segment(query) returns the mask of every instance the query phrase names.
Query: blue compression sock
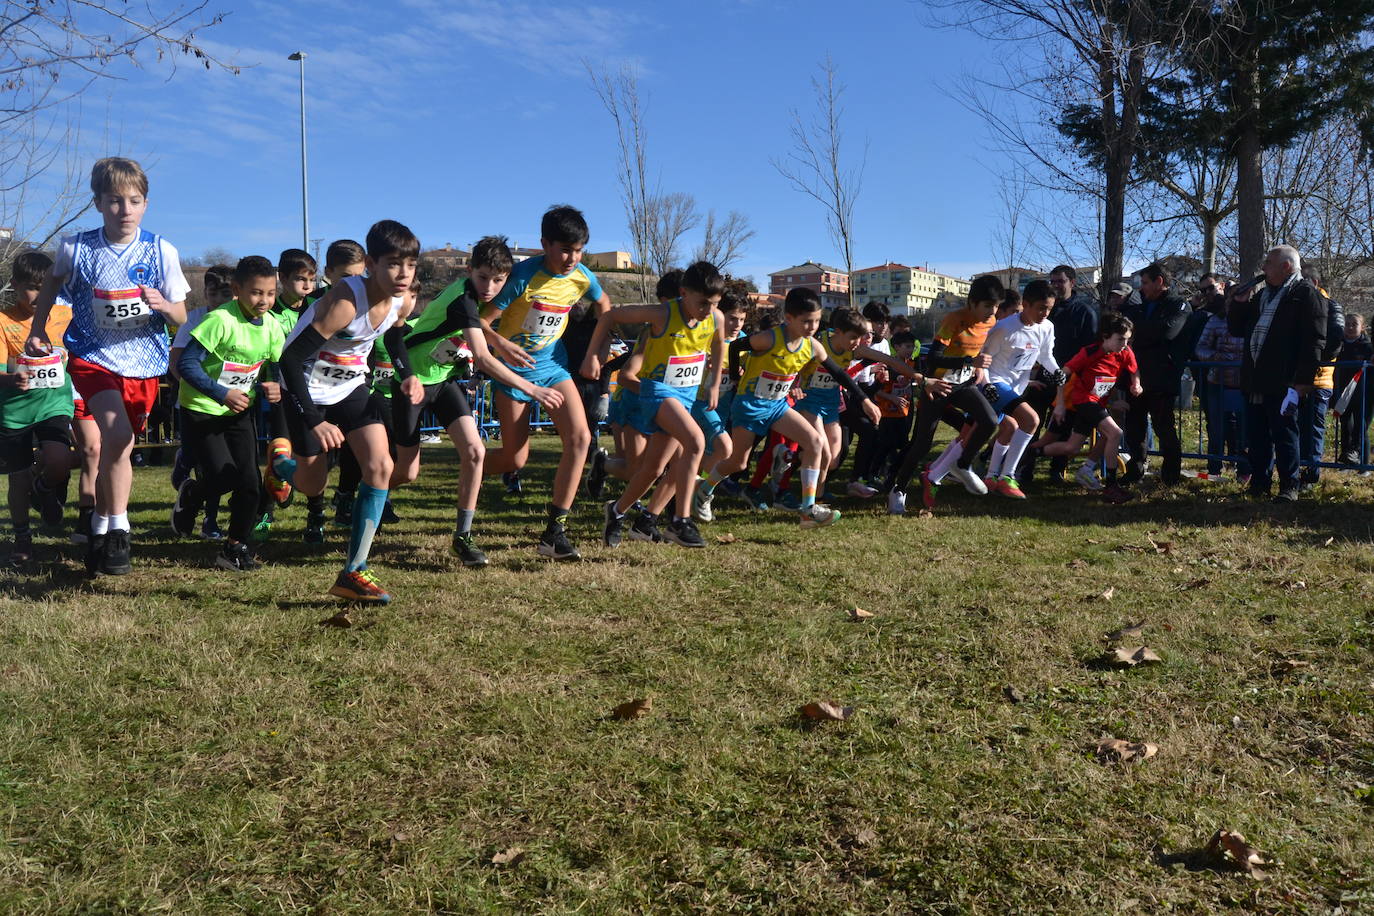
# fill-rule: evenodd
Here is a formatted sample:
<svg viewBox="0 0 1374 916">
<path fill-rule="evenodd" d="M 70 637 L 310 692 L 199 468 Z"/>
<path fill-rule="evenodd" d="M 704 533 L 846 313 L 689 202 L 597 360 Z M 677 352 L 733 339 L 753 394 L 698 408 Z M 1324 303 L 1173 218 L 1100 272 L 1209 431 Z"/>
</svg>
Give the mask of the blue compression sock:
<svg viewBox="0 0 1374 916">
<path fill-rule="evenodd" d="M 365 568 L 375 532 L 379 526 L 382 513 L 388 493 L 387 489 L 376 489 L 362 482 L 358 487 L 353 509 L 352 526 L 347 564 L 344 570 L 349 572 Z"/>
</svg>

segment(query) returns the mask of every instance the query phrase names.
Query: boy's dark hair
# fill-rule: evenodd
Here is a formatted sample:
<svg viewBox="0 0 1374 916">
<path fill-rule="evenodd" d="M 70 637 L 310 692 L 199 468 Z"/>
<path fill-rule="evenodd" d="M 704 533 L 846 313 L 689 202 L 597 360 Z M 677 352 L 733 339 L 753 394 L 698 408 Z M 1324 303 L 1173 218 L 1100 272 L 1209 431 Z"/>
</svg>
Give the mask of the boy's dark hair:
<svg viewBox="0 0 1374 916">
<path fill-rule="evenodd" d="M 675 299 L 680 295 L 684 271 L 680 269 L 673 269 L 663 274 L 656 284 L 655 295 L 657 299 Z"/>
<path fill-rule="evenodd" d="M 1204 272 L 1199 278 L 1199 286 L 1205 283 L 1210 279 L 1219 281 L 1220 279 L 1214 272 Z"/>
<path fill-rule="evenodd" d="M 1069 265 L 1062 264 L 1055 267 L 1050 273 L 1051 276 L 1056 273 L 1061 273 L 1071 281 L 1076 282 L 1077 277 L 1077 273 L 1075 268 Z"/>
<path fill-rule="evenodd" d="M 868 322 L 859 311 L 849 307 L 840 307 L 833 311 L 830 318 L 830 325 L 833 330 L 842 332 L 864 334 L 868 329 Z"/>
<path fill-rule="evenodd" d="M 722 314 L 739 311 L 746 311 L 748 306 L 748 302 L 745 296 L 739 292 L 728 287 L 722 294 L 720 302 L 718 307 Z"/>
<path fill-rule="evenodd" d="M 1026 286 L 1021 296 L 1022 300 L 1027 303 L 1042 302 L 1056 295 L 1048 280 L 1042 279 L 1037 279 L 1029 282 Z"/>
<path fill-rule="evenodd" d="M 303 270 L 308 270 L 313 276 L 317 271 L 317 263 L 314 257 L 303 249 L 291 248 L 282 251 L 279 256 L 277 266 L 277 273 L 283 278 L 291 277 Z"/>
<path fill-rule="evenodd" d="M 725 291 L 725 280 L 714 265 L 707 261 L 702 260 L 691 264 L 682 274 L 681 285 L 682 289 L 689 289 L 707 296 L 719 296 Z"/>
<path fill-rule="evenodd" d="M 29 250 L 18 255 L 13 261 L 10 281 L 12 286 L 17 289 L 30 286 L 41 285 L 46 274 L 53 265 L 53 260 L 47 255 L 37 250 Z"/>
<path fill-rule="evenodd" d="M 759 314 L 758 331 L 763 331 L 770 330 L 778 326 L 780 322 L 780 318 L 775 308 Z"/>
<path fill-rule="evenodd" d="M 1099 330 L 1099 337 L 1104 340 L 1118 333 L 1127 333 L 1133 331 L 1133 322 L 1125 316 L 1115 312 L 1107 312 L 1102 315 Z"/>
<path fill-rule="evenodd" d="M 394 220 L 382 220 L 373 224 L 366 236 L 365 242 L 367 255 L 374 261 L 390 256 L 406 259 L 413 258 L 418 259 L 421 247 L 418 237 L 406 226 Z"/>
<path fill-rule="evenodd" d="M 514 259 L 505 236 L 485 236 L 474 245 L 469 266 L 469 271 L 483 268 L 499 273 L 509 274 L 514 267 Z"/>
<path fill-rule="evenodd" d="M 541 219 L 541 238 L 551 242 L 573 245 L 585 245 L 589 239 L 589 229 L 582 212 L 569 205 L 554 205 L 547 210 Z"/>
<path fill-rule="evenodd" d="M 998 302 L 1002 300 L 1005 294 L 1005 288 L 998 277 L 991 275 L 984 275 L 976 278 L 971 282 L 967 300 L 970 305 L 976 302 Z"/>
<path fill-rule="evenodd" d="M 1009 288 L 1005 290 L 1002 302 L 1003 307 L 1011 307 L 1021 305 L 1023 297 L 1017 289 Z"/>
<path fill-rule="evenodd" d="M 904 315 L 896 315 L 889 318 L 889 332 L 896 333 L 905 330 L 910 330 L 912 326 L 910 318 Z"/>
<path fill-rule="evenodd" d="M 909 330 L 905 330 L 896 333 L 890 339 L 890 345 L 894 348 L 908 343 L 915 344 L 916 340 L 915 334 Z"/>
<path fill-rule="evenodd" d="M 1154 281 L 1158 281 L 1162 280 L 1166 286 L 1172 286 L 1173 278 L 1166 268 L 1158 262 L 1154 262 L 1144 268 L 1140 272 L 1142 277 L 1147 277 Z"/>
<path fill-rule="evenodd" d="M 270 261 L 262 256 L 247 256 L 239 260 L 233 271 L 233 282 L 238 285 L 242 285 L 255 278 L 266 276 L 275 276 L 276 271 Z"/>
<path fill-rule="evenodd" d="M 876 301 L 871 301 L 863 307 L 862 312 L 863 316 L 872 322 L 882 322 L 886 323 L 890 317 L 890 310 L 886 304 Z"/>
<path fill-rule="evenodd" d="M 332 241 L 326 250 L 326 270 L 335 270 L 350 266 L 364 261 L 366 254 L 361 244 L 351 238 Z"/>
<path fill-rule="evenodd" d="M 805 315 L 822 309 L 821 302 L 817 293 L 813 290 L 803 287 L 795 287 L 786 294 L 784 305 L 784 315 Z"/>
<path fill-rule="evenodd" d="M 228 287 L 234 276 L 235 269 L 225 264 L 216 264 L 206 269 L 203 282 L 208 288 L 212 283 L 222 287 Z"/>
</svg>

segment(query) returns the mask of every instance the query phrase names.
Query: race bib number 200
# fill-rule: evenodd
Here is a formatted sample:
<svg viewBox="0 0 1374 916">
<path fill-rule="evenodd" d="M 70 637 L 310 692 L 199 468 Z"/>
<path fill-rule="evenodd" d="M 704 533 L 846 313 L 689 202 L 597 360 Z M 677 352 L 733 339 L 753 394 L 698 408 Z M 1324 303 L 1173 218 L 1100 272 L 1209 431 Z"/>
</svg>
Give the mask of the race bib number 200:
<svg viewBox="0 0 1374 916">
<path fill-rule="evenodd" d="M 707 354 L 699 353 L 690 355 L 677 355 L 669 357 L 664 377 L 664 384 L 673 388 L 696 387 L 701 384 Z"/>
<path fill-rule="evenodd" d="M 92 304 L 97 327 L 108 330 L 125 330 L 140 327 L 151 318 L 154 310 L 143 300 L 141 292 L 138 288 L 124 290 L 93 290 Z"/>
</svg>

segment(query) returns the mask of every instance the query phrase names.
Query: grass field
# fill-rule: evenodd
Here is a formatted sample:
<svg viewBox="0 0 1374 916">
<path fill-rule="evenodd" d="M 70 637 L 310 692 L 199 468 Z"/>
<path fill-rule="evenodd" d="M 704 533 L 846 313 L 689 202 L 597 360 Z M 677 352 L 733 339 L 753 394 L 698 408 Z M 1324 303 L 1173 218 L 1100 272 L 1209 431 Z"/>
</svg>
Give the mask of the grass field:
<svg viewBox="0 0 1374 916">
<path fill-rule="evenodd" d="M 134 575 L 86 582 L 75 548 L 40 539 L 38 568 L 0 579 L 0 913 L 454 912 L 1159 912 L 1374 910 L 1374 489 L 1352 477 L 1332 474 L 1317 497 L 1284 508 L 1232 499 L 1220 485 L 1199 482 L 1116 509 L 1063 489 L 1017 504 L 950 493 L 932 517 L 894 518 L 852 502 L 837 528 L 802 533 L 787 514 L 757 515 L 722 500 L 704 551 L 631 543 L 613 553 L 599 546 L 596 506 L 583 502 L 572 527 L 585 561 L 555 566 L 532 551 L 554 452 L 542 439 L 523 499 L 485 493 L 477 531 L 494 564 L 480 572 L 459 569 L 447 552 L 456 466 L 446 446 L 426 449 L 427 473 L 396 501 L 405 523 L 380 534 L 372 563 L 396 602 L 355 612 L 351 629 L 318 626 L 338 608 L 326 597 L 346 536 L 334 528 L 324 552 L 299 544 L 303 507 L 286 511 L 261 572 L 237 578 L 210 568 L 210 548 L 169 535 L 165 469 L 137 473 Z M 1258 879 L 1227 868 L 1201 850 L 1219 827 L 1238 831 L 1275 863 Z M 1107 631 L 1146 619 L 1141 643 L 1160 654 L 1163 664 L 1120 670 L 1098 664 Z M 1092 751 L 1107 737 L 1157 743 L 1159 755 L 1141 763 L 1102 765 Z M 805 725 L 797 707 L 827 698 L 856 709 L 848 721 Z M 644 717 L 620 722 L 610 710 L 636 697 L 653 699 Z M 855 606 L 876 616 L 850 622 Z"/>
</svg>

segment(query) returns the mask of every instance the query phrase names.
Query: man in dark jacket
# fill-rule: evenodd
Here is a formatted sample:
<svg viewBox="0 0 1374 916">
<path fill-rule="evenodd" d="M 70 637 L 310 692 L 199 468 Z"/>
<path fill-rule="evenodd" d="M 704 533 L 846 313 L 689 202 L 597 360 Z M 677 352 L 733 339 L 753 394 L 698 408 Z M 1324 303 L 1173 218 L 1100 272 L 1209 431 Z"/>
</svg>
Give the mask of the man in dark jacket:
<svg viewBox="0 0 1374 916">
<path fill-rule="evenodd" d="M 1247 302 L 1234 302 L 1227 316 L 1232 334 L 1246 338 L 1241 370 L 1241 387 L 1247 401 L 1248 446 L 1253 474 L 1249 488 L 1252 497 L 1268 496 L 1276 465 L 1280 487 L 1276 501 L 1296 501 L 1299 493 L 1299 436 L 1296 406 L 1300 397 L 1311 392 L 1326 341 L 1326 303 L 1313 285 L 1302 278 L 1300 254 L 1289 245 L 1273 247 L 1263 265 L 1264 281 Z"/>
<path fill-rule="evenodd" d="M 1142 394 L 1130 400 L 1123 436 L 1130 456 L 1125 483 L 1139 479 L 1144 469 L 1146 431 L 1151 422 L 1159 444 L 1162 460 L 1160 479 L 1164 485 L 1173 485 L 1180 480 L 1182 446 L 1174 416 L 1185 361 L 1191 354 L 1181 348 L 1181 338 L 1191 313 L 1191 307 L 1170 291 L 1171 277 L 1165 268 L 1155 262 L 1141 271 L 1141 304 L 1123 306 L 1122 313 L 1134 322 L 1134 336 L 1131 346 L 1138 362 Z"/>
<path fill-rule="evenodd" d="M 1363 363 L 1374 359 L 1374 346 L 1365 332 L 1363 315 L 1349 312 L 1345 317 L 1345 334 L 1337 362 L 1346 365 L 1337 365 L 1334 392 L 1338 399 L 1362 368 L 1356 362 Z M 1356 464 L 1362 461 L 1367 412 L 1367 400 L 1374 389 L 1366 384 L 1358 385 L 1340 417 L 1340 441 L 1338 455 L 1343 463 Z"/>
<path fill-rule="evenodd" d="M 1082 348 L 1097 342 L 1098 314 L 1098 304 L 1091 294 L 1076 289 L 1076 271 L 1072 266 L 1060 265 L 1050 272 L 1049 281 L 1055 295 L 1055 305 L 1049 319 L 1055 330 L 1054 358 L 1062 366 Z"/>
</svg>

